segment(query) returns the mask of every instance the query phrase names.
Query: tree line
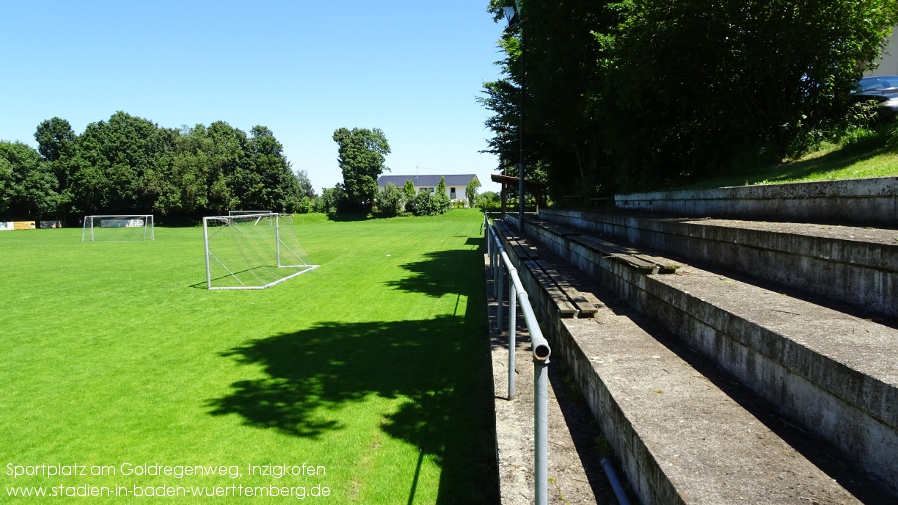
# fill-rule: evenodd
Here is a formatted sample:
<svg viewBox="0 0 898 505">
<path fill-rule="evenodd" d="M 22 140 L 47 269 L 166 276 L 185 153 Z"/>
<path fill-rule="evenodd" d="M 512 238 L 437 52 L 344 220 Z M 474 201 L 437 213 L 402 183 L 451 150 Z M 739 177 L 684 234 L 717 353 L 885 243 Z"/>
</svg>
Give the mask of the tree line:
<svg viewBox="0 0 898 505">
<path fill-rule="evenodd" d="M 498 155 L 504 173 L 516 176 L 520 159 L 518 141 L 522 122 L 526 176 L 546 180 L 552 196 L 574 195 L 595 196 L 665 185 L 734 169 L 740 165 L 781 160 L 851 126 L 850 122 L 863 114 L 850 114 L 850 93 L 864 70 L 879 57 L 887 36 L 898 21 L 898 3 L 893 0 L 857 0 L 846 2 L 823 0 L 687 0 L 672 2 L 643 0 L 514 1 L 521 8 L 501 38 L 503 79 L 486 83 L 479 101 L 494 114 L 485 122 L 493 134 L 487 151 Z M 511 0 L 491 0 L 488 9 L 496 22 L 503 22 L 503 7 L 512 5 Z"/>
<path fill-rule="evenodd" d="M 283 212 L 308 212 L 314 210 L 316 196 L 305 171 L 294 172 L 283 153 L 283 147 L 268 127 L 254 126 L 248 134 L 222 121 L 177 129 L 160 127 L 148 120 L 118 111 L 107 120 L 89 124 L 79 136 L 66 120 L 57 117 L 41 122 L 36 131 L 37 150 L 21 142 L 0 142 L 0 220 L 48 219 L 71 220 L 87 214 L 152 213 L 172 220 L 197 218 L 204 215 L 218 215 L 234 209 L 262 209 Z"/>
</svg>

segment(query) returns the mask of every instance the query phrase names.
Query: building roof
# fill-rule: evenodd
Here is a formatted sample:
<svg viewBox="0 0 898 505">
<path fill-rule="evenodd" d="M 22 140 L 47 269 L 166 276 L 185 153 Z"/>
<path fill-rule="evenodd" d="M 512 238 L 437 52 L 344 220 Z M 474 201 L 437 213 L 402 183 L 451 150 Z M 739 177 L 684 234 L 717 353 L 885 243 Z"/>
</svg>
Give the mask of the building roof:
<svg viewBox="0 0 898 505">
<path fill-rule="evenodd" d="M 439 183 L 441 177 L 445 177 L 445 185 L 448 187 L 464 187 L 473 179 L 478 179 L 475 174 L 465 174 L 461 175 L 383 175 L 379 177 L 377 183 L 379 187 L 385 187 L 388 183 L 392 183 L 400 188 L 404 186 L 407 180 L 411 180 L 416 188 L 429 187 L 436 187 Z"/>
</svg>

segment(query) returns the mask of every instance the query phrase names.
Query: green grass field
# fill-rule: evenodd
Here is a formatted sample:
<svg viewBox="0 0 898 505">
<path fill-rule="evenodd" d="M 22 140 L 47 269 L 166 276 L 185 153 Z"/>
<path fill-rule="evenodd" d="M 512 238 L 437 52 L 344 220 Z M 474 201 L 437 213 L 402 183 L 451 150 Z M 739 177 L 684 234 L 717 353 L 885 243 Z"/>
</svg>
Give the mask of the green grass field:
<svg viewBox="0 0 898 505">
<path fill-rule="evenodd" d="M 0 503 L 42 503 L 50 499 L 9 497 L 12 488 L 42 487 L 47 494 L 110 495 L 81 502 L 130 503 L 136 494 L 178 493 L 162 503 L 270 503 L 286 501 L 283 494 L 323 503 L 489 503 L 496 498 L 495 438 L 481 252 L 482 214 L 475 211 L 454 211 L 439 217 L 333 222 L 320 215 L 300 216 L 295 230 L 311 260 L 322 267 L 263 291 L 206 291 L 202 228 L 157 228 L 153 242 L 82 243 L 80 228 L 0 232 L 3 295 L 0 299 L 0 426 L 4 427 L 0 449 Z M 221 494 L 214 498 L 190 498 L 193 492 Z M 275 498 L 248 497 L 246 493 L 278 494 Z M 275 465 L 269 475 L 260 475 L 267 465 Z"/>
</svg>

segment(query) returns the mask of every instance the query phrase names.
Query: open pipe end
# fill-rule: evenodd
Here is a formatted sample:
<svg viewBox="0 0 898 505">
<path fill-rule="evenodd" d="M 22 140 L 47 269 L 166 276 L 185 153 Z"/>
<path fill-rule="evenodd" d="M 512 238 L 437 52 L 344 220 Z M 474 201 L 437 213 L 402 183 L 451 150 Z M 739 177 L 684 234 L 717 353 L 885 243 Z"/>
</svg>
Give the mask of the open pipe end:
<svg viewBox="0 0 898 505">
<path fill-rule="evenodd" d="M 533 351 L 534 359 L 541 361 L 547 361 L 550 356 L 551 352 L 550 347 L 546 344 L 539 344 L 534 346 Z"/>
</svg>

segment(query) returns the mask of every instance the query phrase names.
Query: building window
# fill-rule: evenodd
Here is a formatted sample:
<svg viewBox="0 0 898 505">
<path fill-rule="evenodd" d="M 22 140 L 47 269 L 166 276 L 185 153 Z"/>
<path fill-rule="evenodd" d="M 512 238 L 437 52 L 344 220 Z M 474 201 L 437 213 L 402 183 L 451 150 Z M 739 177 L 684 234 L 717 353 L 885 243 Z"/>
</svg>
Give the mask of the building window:
<svg viewBox="0 0 898 505">
<path fill-rule="evenodd" d="M 451 187 L 450 190 L 450 199 L 456 199 L 456 189 L 455 187 Z"/>
</svg>

